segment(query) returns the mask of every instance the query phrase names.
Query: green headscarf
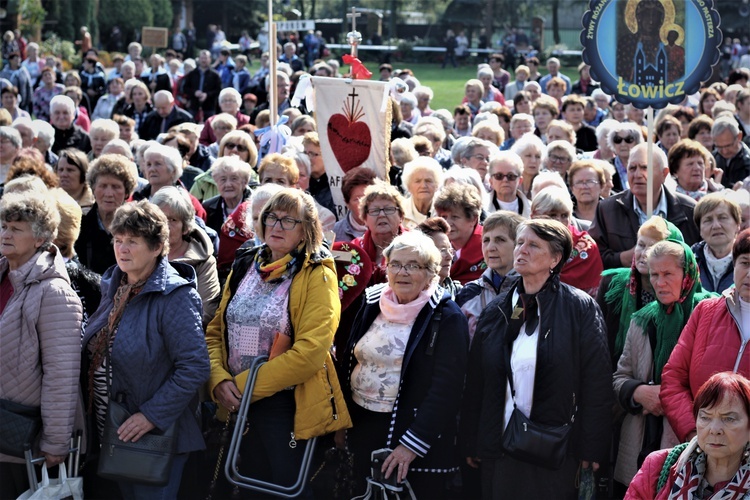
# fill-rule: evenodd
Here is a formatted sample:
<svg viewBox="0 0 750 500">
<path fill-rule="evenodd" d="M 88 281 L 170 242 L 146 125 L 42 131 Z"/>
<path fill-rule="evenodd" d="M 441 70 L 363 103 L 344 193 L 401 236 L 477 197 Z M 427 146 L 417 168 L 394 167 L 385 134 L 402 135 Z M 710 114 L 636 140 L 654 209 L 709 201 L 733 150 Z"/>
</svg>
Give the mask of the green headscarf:
<svg viewBox="0 0 750 500">
<path fill-rule="evenodd" d="M 654 364 L 654 383 L 660 383 L 662 370 L 676 344 L 683 329 L 696 305 L 702 300 L 719 296 L 715 293 L 704 291 L 701 286 L 698 265 L 694 255 L 689 246 L 680 240 L 666 239 L 678 244 L 683 248 L 685 256 L 684 273 L 680 294 L 678 301 L 668 306 L 656 301 L 652 302 L 633 314 L 632 320 L 643 329 L 645 336 L 650 323 L 656 326 L 656 346 L 653 354 Z"/>
<path fill-rule="evenodd" d="M 615 359 L 619 359 L 623 351 L 627 332 L 633 315 L 636 311 L 636 298 L 641 286 L 641 275 L 636 268 L 634 255 L 630 268 L 617 268 L 602 272 L 602 277 L 611 276 L 610 287 L 605 293 L 605 301 L 612 309 L 616 313 L 620 314 L 619 326 L 615 342 Z M 668 220 L 664 219 L 669 231 L 668 239 L 684 242 L 682 234 L 678 228 Z"/>
</svg>

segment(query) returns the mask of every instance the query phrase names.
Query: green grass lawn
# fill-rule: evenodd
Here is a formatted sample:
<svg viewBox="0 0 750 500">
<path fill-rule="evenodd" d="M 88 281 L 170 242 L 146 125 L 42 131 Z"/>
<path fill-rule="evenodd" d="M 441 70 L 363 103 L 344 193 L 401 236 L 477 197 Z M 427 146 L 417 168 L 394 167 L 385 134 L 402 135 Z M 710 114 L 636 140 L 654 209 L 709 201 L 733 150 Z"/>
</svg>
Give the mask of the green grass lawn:
<svg viewBox="0 0 750 500">
<path fill-rule="evenodd" d="M 392 66 L 396 69 L 410 68 L 421 84 L 430 87 L 434 93 L 434 98 L 431 104 L 432 109 L 445 108 L 451 110 L 462 101 L 464 94 L 464 83 L 471 78 L 476 78 L 476 64 L 468 64 L 457 68 L 447 67 L 441 70 L 440 63 L 409 63 L 393 62 Z M 365 61 L 365 64 L 373 74 L 372 80 L 379 78 L 378 63 L 371 61 Z M 562 68 L 563 73 L 569 76 L 573 82 L 577 80 L 577 68 Z M 349 68 L 342 68 L 343 74 Z"/>
</svg>

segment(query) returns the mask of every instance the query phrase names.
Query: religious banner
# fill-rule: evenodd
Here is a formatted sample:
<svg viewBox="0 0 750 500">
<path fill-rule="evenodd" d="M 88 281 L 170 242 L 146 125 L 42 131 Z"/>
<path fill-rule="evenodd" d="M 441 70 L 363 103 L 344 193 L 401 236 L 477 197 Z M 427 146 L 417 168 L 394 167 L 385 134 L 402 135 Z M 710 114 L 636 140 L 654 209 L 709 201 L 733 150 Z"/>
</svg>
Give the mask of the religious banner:
<svg viewBox="0 0 750 500">
<path fill-rule="evenodd" d="M 307 108 L 314 112 L 324 163 L 339 220 L 346 215 L 347 210 L 341 189 L 343 176 L 355 167 L 364 166 L 374 170 L 379 178 L 386 179 L 389 166 L 389 151 L 391 124 L 390 105 L 388 101 L 389 89 L 387 82 L 323 77 L 313 77 L 301 80 L 296 91 L 292 104 L 302 97 L 306 97 Z"/>
<path fill-rule="evenodd" d="M 719 61 L 722 34 L 719 28 L 719 16 L 713 7 L 713 0 L 591 0 L 589 10 L 583 15 L 583 28 L 580 39 L 583 46 L 583 60 L 591 66 L 591 77 L 600 82 L 603 90 L 621 103 L 631 103 L 638 108 L 662 108 L 669 104 L 680 104 L 685 97 L 698 91 L 702 82 L 710 78 L 713 65 Z"/>
</svg>

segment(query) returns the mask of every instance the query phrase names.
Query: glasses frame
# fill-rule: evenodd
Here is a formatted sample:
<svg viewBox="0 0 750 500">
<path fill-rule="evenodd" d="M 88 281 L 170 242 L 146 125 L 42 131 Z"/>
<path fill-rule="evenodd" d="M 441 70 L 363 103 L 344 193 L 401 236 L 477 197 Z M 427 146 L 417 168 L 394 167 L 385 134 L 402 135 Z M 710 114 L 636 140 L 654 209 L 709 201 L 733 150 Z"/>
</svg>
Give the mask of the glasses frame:
<svg viewBox="0 0 750 500">
<path fill-rule="evenodd" d="M 417 264 L 412 264 L 408 263 L 406 264 L 402 264 L 398 262 L 389 262 L 386 266 L 388 270 L 395 274 L 399 274 L 403 270 L 406 275 L 410 275 L 415 272 L 425 269 L 425 266 Z"/>
<path fill-rule="evenodd" d="M 281 218 L 272 213 L 266 213 L 262 215 L 262 222 L 264 226 L 273 229 L 277 224 L 277 223 L 281 225 L 282 230 L 289 231 L 294 230 L 298 224 L 300 224 L 304 221 L 297 219 L 288 216 Z M 273 223 L 269 225 L 269 218 L 273 218 Z M 291 227 L 286 227 L 285 224 L 287 225 L 291 224 Z"/>
<path fill-rule="evenodd" d="M 624 137 L 623 137 L 616 134 L 613 138 L 613 143 L 616 144 L 621 144 L 623 141 L 628 144 L 632 144 L 635 143 L 635 138 L 631 135 Z"/>
<path fill-rule="evenodd" d="M 514 173 L 508 173 L 506 174 L 498 172 L 496 173 L 490 174 L 493 179 L 498 181 L 502 181 L 506 179 L 510 182 L 514 182 L 515 181 L 522 176 L 519 175 Z"/>
<path fill-rule="evenodd" d="M 385 216 L 395 215 L 394 214 L 399 211 L 398 207 L 385 207 L 381 208 L 369 208 L 366 210 L 366 214 L 373 217 L 378 217 L 381 213 Z"/>
</svg>

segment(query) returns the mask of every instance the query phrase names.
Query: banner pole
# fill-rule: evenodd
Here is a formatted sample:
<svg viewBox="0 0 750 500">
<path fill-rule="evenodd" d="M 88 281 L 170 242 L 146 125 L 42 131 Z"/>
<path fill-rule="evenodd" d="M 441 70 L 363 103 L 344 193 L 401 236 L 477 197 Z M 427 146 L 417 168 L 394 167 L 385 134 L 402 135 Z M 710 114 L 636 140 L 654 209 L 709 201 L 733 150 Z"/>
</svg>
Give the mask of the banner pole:
<svg viewBox="0 0 750 500">
<path fill-rule="evenodd" d="M 653 150 L 654 146 L 653 135 L 654 128 L 653 117 L 653 109 L 650 105 L 646 110 L 647 120 L 648 137 L 647 141 L 647 217 L 652 217 L 654 205 L 653 188 L 653 176 L 654 172 L 653 157 Z"/>
</svg>

